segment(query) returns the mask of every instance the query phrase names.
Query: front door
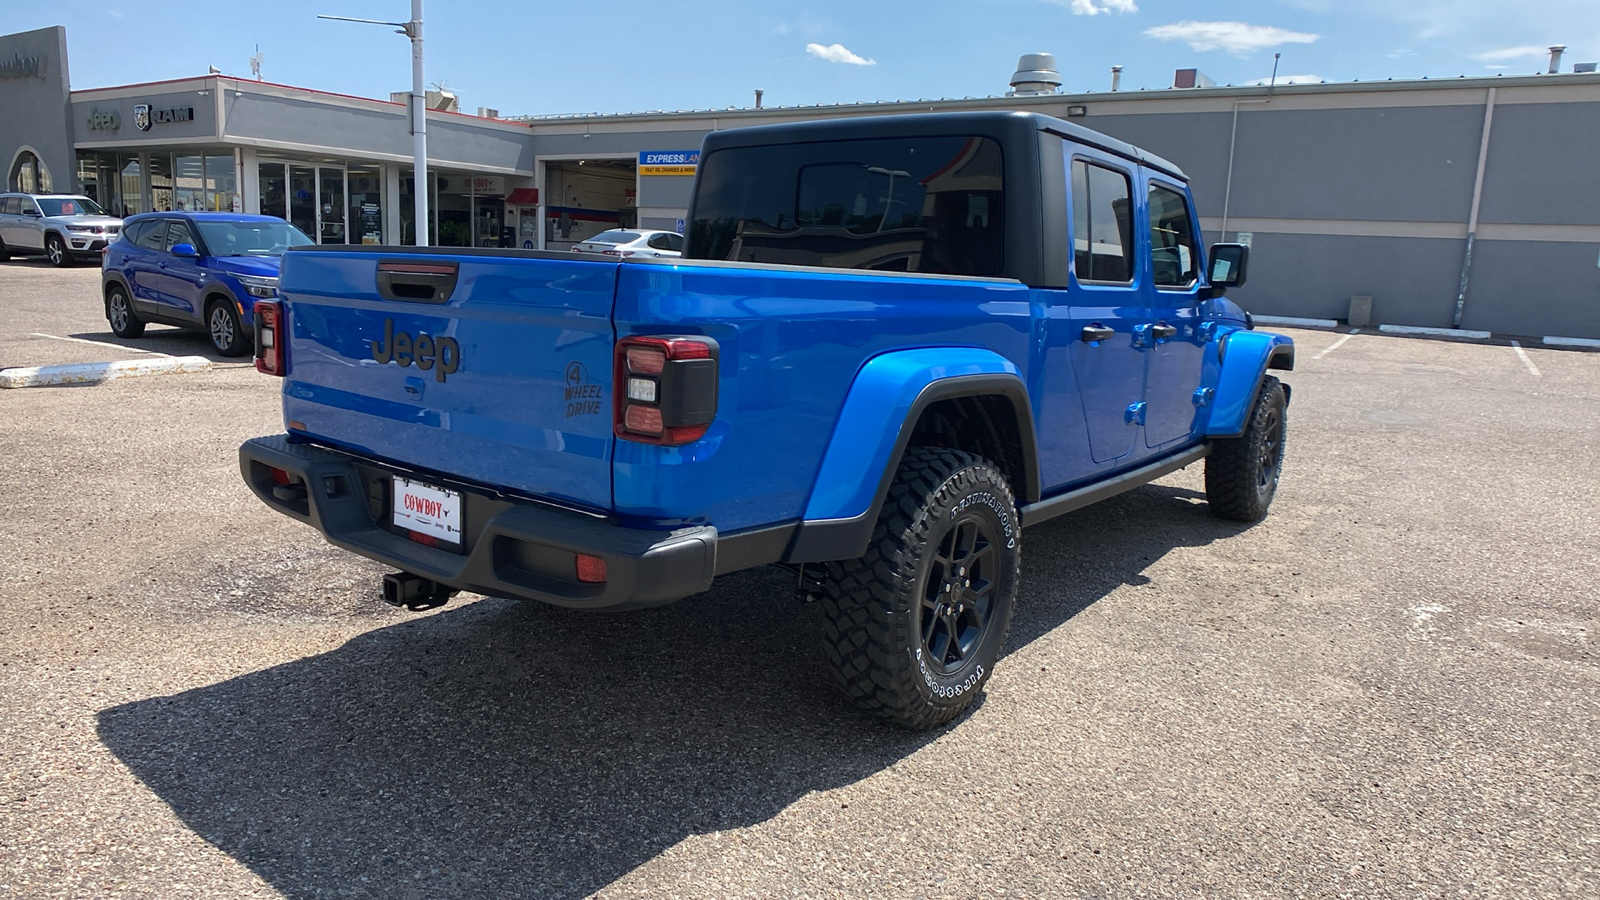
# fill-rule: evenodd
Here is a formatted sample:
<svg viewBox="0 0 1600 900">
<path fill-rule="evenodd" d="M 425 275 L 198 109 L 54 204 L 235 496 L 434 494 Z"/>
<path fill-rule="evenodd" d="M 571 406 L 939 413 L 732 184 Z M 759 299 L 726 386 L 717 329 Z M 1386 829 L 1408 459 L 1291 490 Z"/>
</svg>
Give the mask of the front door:
<svg viewBox="0 0 1600 900">
<path fill-rule="evenodd" d="M 1139 403 L 1144 392 L 1145 364 L 1140 327 L 1146 323 L 1145 295 L 1137 262 L 1133 196 L 1135 181 L 1131 170 L 1108 157 L 1090 158 L 1080 149 L 1071 161 L 1072 221 L 1074 268 L 1070 318 L 1066 319 L 1065 339 L 1088 432 L 1090 454 L 1094 464 L 1113 463 L 1131 455 L 1138 439 Z"/>
<path fill-rule="evenodd" d="M 161 251 L 153 254 L 156 265 L 149 279 L 159 314 L 180 320 L 199 322 L 200 317 L 198 309 L 200 271 L 195 258 L 173 255 L 172 248 L 180 244 L 196 244 L 188 222 L 169 218 Z"/>
<path fill-rule="evenodd" d="M 1198 293 L 1200 260 L 1198 234 L 1186 188 L 1151 178 L 1147 186 L 1149 218 L 1150 261 L 1149 289 L 1146 293 L 1150 324 L 1147 342 L 1149 363 L 1145 392 L 1145 444 L 1152 450 L 1190 438 L 1196 430 L 1199 410 L 1194 400 L 1201 383 L 1206 338 L 1200 326 L 1203 320 Z"/>
</svg>

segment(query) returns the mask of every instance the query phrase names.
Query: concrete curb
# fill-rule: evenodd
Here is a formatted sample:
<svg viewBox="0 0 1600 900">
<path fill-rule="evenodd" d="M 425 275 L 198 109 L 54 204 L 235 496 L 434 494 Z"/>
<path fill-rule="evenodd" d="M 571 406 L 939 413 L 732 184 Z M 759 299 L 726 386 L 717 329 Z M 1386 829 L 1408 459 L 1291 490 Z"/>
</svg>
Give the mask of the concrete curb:
<svg viewBox="0 0 1600 900">
<path fill-rule="evenodd" d="M 1340 323 L 1336 320 L 1332 319 L 1287 317 L 1253 315 L 1252 319 L 1255 323 L 1290 327 L 1319 328 L 1329 329 L 1338 327 Z"/>
<path fill-rule="evenodd" d="M 1487 340 L 1491 338 L 1491 332 L 1483 331 L 1434 327 L 1392 325 L 1384 324 L 1379 326 L 1380 332 L 1395 334 L 1407 334 L 1424 335 L 1482 340 Z"/>
<path fill-rule="evenodd" d="M 210 371 L 212 364 L 208 358 L 196 356 L 91 363 L 19 368 L 0 370 L 0 388 L 13 388 L 75 384 L 92 384 L 122 378 L 164 374 L 178 374 Z"/>
<path fill-rule="evenodd" d="M 1600 339 L 1581 338 L 1554 336 L 1546 336 L 1541 340 L 1544 344 L 1556 346 L 1565 346 L 1595 348 L 1600 348 Z"/>
</svg>

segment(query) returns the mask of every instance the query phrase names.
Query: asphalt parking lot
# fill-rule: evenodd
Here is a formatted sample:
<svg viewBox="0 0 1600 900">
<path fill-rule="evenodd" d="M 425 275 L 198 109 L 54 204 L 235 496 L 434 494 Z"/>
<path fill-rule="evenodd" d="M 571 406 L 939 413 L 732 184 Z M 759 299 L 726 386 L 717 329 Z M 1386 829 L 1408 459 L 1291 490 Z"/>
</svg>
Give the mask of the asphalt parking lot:
<svg viewBox="0 0 1600 900">
<path fill-rule="evenodd" d="M 950 729 L 922 736 L 889 731 L 856 715 L 826 686 L 807 611 L 777 569 L 738 573 L 706 594 L 657 611 L 597 616 L 468 595 L 430 614 L 398 613 L 379 602 L 379 567 L 326 546 L 313 531 L 265 509 L 239 481 L 235 452 L 242 439 L 279 430 L 278 382 L 211 353 L 205 338 L 156 327 L 135 343 L 111 337 L 98 305 L 98 272 L 0 263 L 0 367 L 133 358 L 133 349 L 213 357 L 212 372 L 0 392 L 0 543 L 0 897 L 677 897 L 1600 896 L 1600 514 L 1600 353 L 1301 330 L 1284 484 L 1267 521 L 1245 529 L 1207 514 L 1198 467 L 1026 532 L 1020 611 L 984 703 Z"/>
</svg>

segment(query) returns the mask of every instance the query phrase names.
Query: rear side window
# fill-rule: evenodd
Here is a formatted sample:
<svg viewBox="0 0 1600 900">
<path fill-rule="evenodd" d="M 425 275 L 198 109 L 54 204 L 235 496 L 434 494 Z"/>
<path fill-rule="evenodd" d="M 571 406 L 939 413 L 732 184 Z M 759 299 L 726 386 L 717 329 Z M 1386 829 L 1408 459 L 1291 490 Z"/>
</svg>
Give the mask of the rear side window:
<svg viewBox="0 0 1600 900">
<path fill-rule="evenodd" d="M 1160 185 L 1152 184 L 1149 191 L 1149 209 L 1151 236 L 1153 281 L 1158 287 L 1173 288 L 1187 288 L 1197 283 L 1198 255 L 1196 251 L 1195 231 L 1186 199 L 1182 193 Z"/>
<path fill-rule="evenodd" d="M 651 236 L 648 241 L 648 246 L 653 249 L 662 250 L 680 250 L 682 241 L 680 236 L 662 233 Z"/>
<path fill-rule="evenodd" d="M 137 245 L 146 249 L 159 250 L 165 250 L 165 241 L 166 224 L 165 220 L 158 220 L 151 223 L 147 223 L 137 240 Z"/>
<path fill-rule="evenodd" d="M 1073 223 L 1073 250 L 1076 276 L 1083 281 L 1125 283 L 1131 281 L 1133 268 L 1131 185 L 1128 175 L 1122 171 L 1074 159 L 1072 167 Z"/>
<path fill-rule="evenodd" d="M 151 221 L 145 220 L 126 225 L 122 230 L 120 239 L 127 242 L 137 244 L 143 235 L 152 225 Z"/>
<path fill-rule="evenodd" d="M 13 215 L 21 215 L 20 199 L 16 197 L 5 197 L 0 199 L 0 214 Z"/>
<path fill-rule="evenodd" d="M 690 258 L 977 276 L 1001 275 L 1004 265 L 1003 155 L 999 143 L 983 136 L 955 136 L 823 142 L 720 150 L 702 159 L 694 216 L 686 244 Z"/>
</svg>

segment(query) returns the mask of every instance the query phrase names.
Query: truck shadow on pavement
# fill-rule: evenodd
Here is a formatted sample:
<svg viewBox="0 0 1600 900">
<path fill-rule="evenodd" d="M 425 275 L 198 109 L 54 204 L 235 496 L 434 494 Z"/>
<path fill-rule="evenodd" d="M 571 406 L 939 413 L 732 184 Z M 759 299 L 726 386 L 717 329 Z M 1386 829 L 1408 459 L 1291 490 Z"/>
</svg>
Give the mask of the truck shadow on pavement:
<svg viewBox="0 0 1600 900">
<path fill-rule="evenodd" d="M 791 600 L 791 575 L 769 568 L 726 577 L 710 593 L 660 610 L 599 616 L 493 598 L 369 632 L 326 653 L 176 695 L 133 702 L 99 714 L 101 740 L 193 830 L 287 895 L 580 897 L 610 884 L 688 837 L 768 821 L 809 793 L 850 784 L 882 771 L 940 736 L 893 731 L 855 713 L 837 696 L 823 673 L 808 610 Z M 1210 516 L 1189 490 L 1153 485 L 1033 529 L 1027 534 L 1022 601 L 1009 645 L 1018 648 L 1048 633 L 1123 583 L 1141 583 L 1144 569 L 1174 547 L 1203 545 L 1241 530 Z"/>
</svg>

